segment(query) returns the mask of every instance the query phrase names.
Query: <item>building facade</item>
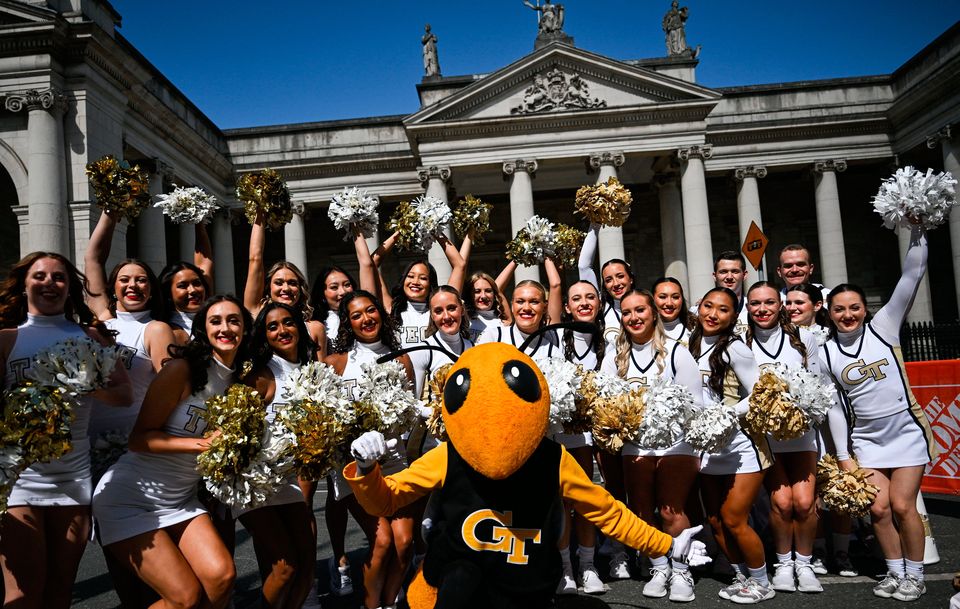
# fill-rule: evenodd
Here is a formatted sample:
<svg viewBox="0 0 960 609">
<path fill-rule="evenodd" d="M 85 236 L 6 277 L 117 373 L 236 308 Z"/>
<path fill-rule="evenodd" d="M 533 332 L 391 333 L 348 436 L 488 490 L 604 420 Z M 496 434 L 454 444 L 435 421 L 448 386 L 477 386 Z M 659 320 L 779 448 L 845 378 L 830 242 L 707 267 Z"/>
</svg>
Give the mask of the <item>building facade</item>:
<svg viewBox="0 0 960 609">
<path fill-rule="evenodd" d="M 441 77 L 438 64 L 417 86 L 422 107 L 407 115 L 220 130 L 115 30 L 120 18 L 107 2 L 94 0 L 0 1 L 0 217 L 3 265 L 35 249 L 53 249 L 80 261 L 97 213 L 83 167 L 108 152 L 143 164 L 153 171 L 152 187 L 158 194 L 176 184 L 201 186 L 234 208 L 214 220 L 212 234 L 216 267 L 236 271 L 217 273 L 217 290 L 241 289 L 249 228 L 239 218 L 233 188 L 238 174 L 271 166 L 285 177 L 299 212 L 281 234 L 270 235 L 266 260 L 289 259 L 311 275 L 330 262 L 355 267 L 352 251 L 327 219 L 325 209 L 334 193 L 356 185 L 379 197 L 383 222 L 398 202 L 426 193 L 452 202 L 470 193 L 494 205 L 491 236 L 471 257 L 471 268 L 499 272 L 505 244 L 531 214 L 581 226 L 572 213 L 576 188 L 615 175 L 634 192 L 633 211 L 623 227 L 601 230 L 599 259 L 626 258 L 643 287 L 662 274 L 678 277 L 693 297 L 712 287 L 712 257 L 721 250 L 738 250 L 752 221 L 771 238 L 761 273 L 773 278 L 779 250 L 788 243 L 804 243 L 812 252 L 816 279 L 830 286 L 850 280 L 864 286 L 872 306 L 884 301 L 895 286 L 905 237 L 883 228 L 870 202 L 882 180 L 903 164 L 959 173 L 960 115 L 960 25 L 955 24 L 891 75 L 712 89 L 696 84 L 696 53 L 640 60 L 615 60 L 560 41 L 546 41 L 528 55 L 490 74 Z M 911 320 L 956 320 L 960 279 L 960 213 L 931 235 L 930 271 L 913 308 Z M 158 269 L 167 262 L 192 256 L 192 230 L 167 223 L 152 209 L 116 237 L 112 257 L 139 256 Z M 390 260 L 388 275 L 412 256 L 398 255 Z M 537 268 L 520 268 L 516 278 L 538 278 Z M 429 253 L 442 277 L 446 260 Z"/>
</svg>

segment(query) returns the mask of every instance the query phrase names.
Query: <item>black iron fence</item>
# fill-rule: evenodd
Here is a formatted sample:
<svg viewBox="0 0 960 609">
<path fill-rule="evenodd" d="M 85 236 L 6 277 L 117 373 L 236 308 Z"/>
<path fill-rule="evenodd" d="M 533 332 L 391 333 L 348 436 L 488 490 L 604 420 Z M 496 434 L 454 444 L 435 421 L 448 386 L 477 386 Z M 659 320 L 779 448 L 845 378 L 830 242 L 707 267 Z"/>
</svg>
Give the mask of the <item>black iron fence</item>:
<svg viewBox="0 0 960 609">
<path fill-rule="evenodd" d="M 954 359 L 960 359 L 960 322 L 937 323 L 931 322 L 918 322 L 914 323 L 905 323 L 902 327 L 900 336 L 903 355 L 905 361 L 920 361 Z"/>
</svg>

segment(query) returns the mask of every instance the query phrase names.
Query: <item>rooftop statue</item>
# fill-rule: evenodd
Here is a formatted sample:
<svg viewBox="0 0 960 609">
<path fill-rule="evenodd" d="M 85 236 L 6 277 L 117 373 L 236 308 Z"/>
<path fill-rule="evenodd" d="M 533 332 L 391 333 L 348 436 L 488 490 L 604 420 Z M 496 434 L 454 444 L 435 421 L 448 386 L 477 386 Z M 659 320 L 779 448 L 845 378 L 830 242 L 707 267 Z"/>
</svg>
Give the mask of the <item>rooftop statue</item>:
<svg viewBox="0 0 960 609">
<path fill-rule="evenodd" d="M 554 42 L 561 42 L 573 45 L 573 38 L 563 32 L 564 18 L 564 6 L 560 4 L 553 4 L 548 0 L 544 0 L 544 4 L 534 4 L 527 0 L 523 0 L 524 5 L 538 13 L 538 33 L 535 43 L 535 48 Z"/>
<path fill-rule="evenodd" d="M 423 52 L 423 59 L 426 78 L 435 77 L 439 77 L 440 73 L 437 46 L 437 36 L 432 33 L 430 24 L 425 24 L 425 32 L 422 38 Z"/>
<path fill-rule="evenodd" d="M 685 34 L 685 22 L 688 17 L 688 7 L 679 7 L 678 0 L 673 0 L 670 8 L 663 18 L 662 27 L 666 37 L 666 44 L 669 56 L 686 56 L 695 58 L 699 55 L 700 49 L 699 45 L 696 49 L 691 49 L 687 44 Z"/>
</svg>

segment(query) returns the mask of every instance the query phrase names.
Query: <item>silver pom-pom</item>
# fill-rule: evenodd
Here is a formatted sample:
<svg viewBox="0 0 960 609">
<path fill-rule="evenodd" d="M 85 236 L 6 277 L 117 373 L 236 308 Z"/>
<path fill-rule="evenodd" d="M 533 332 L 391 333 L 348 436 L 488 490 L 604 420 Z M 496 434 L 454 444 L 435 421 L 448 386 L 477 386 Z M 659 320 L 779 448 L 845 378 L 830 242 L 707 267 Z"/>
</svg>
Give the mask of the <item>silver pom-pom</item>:
<svg viewBox="0 0 960 609">
<path fill-rule="evenodd" d="M 310 400 L 330 410 L 339 424 L 346 426 L 354 423 L 356 417 L 350 392 L 343 386 L 342 377 L 336 373 L 332 367 L 326 364 L 314 361 L 296 369 L 291 373 L 283 397 L 289 404 L 297 404 L 305 400 Z"/>
<path fill-rule="evenodd" d="M 775 365 L 777 375 L 787 383 L 789 389 L 788 398 L 805 414 L 811 428 L 821 423 L 835 403 L 834 399 L 835 391 L 832 385 L 824 381 L 822 377 L 800 366 L 787 366 L 781 363 Z"/>
<path fill-rule="evenodd" d="M 363 431 L 376 430 L 386 434 L 399 434 L 417 420 L 422 402 L 414 396 L 411 385 L 403 365 L 394 360 L 383 364 L 369 363 L 361 365 L 361 376 L 358 380 L 358 399 L 355 403 L 359 425 Z"/>
<path fill-rule="evenodd" d="M 328 209 L 328 216 L 338 230 L 343 230 L 347 231 L 344 239 L 349 241 L 352 236 L 350 231 L 351 227 L 356 227 L 365 238 L 371 237 L 377 228 L 379 217 L 377 210 L 379 202 L 377 198 L 369 195 L 364 191 L 356 187 L 342 189 L 343 191 L 333 196 Z"/>
<path fill-rule="evenodd" d="M 935 173 L 929 168 L 925 174 L 908 165 L 896 171 L 894 175 L 883 182 L 873 201 L 875 212 L 882 216 L 884 226 L 888 228 L 901 227 L 909 231 L 913 221 L 920 221 L 925 229 L 932 229 L 946 222 L 951 209 L 957 205 L 955 187 L 958 181 L 948 172 Z"/>
<path fill-rule="evenodd" d="M 822 346 L 827 342 L 829 335 L 829 329 L 819 325 L 815 324 L 806 328 L 810 333 L 814 335 L 818 345 Z"/>
<path fill-rule="evenodd" d="M 63 340 L 37 352 L 34 357 L 34 364 L 28 375 L 42 385 L 59 386 L 74 394 L 85 394 L 107 386 L 114 368 L 120 357 L 120 350 L 115 346 L 104 346 L 88 337 L 80 337 Z"/>
<path fill-rule="evenodd" d="M 448 204 L 439 198 L 430 196 L 421 196 L 411 201 L 417 215 L 416 237 L 417 249 L 426 252 L 431 248 L 436 238 L 450 223 L 452 219 L 452 213 Z"/>
<path fill-rule="evenodd" d="M 546 219 L 534 214 L 507 245 L 507 258 L 525 266 L 532 266 L 543 262 L 545 256 L 553 256 L 556 237 L 554 224 Z"/>
<path fill-rule="evenodd" d="M 182 187 L 174 185 L 174 190 L 170 193 L 157 195 L 154 207 L 160 208 L 164 214 L 175 224 L 189 223 L 198 224 L 205 224 L 209 223 L 213 215 L 220 207 L 216 198 L 198 187 Z"/>
<path fill-rule="evenodd" d="M 548 434 L 561 433 L 563 429 L 563 424 L 571 421 L 573 415 L 576 410 L 576 399 L 581 379 L 578 373 L 578 367 L 562 358 L 554 357 L 542 362 L 538 365 L 546 380 L 549 388 L 550 404 Z"/>
<path fill-rule="evenodd" d="M 734 408 L 721 403 L 717 403 L 706 407 L 689 421 L 685 434 L 685 439 L 695 450 L 711 453 L 718 453 L 729 443 L 738 427 L 738 420 Z"/>
<path fill-rule="evenodd" d="M 693 397 L 685 386 L 675 383 L 664 377 L 657 376 L 646 389 L 644 396 L 645 406 L 643 420 L 640 426 L 636 441 L 639 446 L 650 449 L 667 449 L 683 439 L 685 426 L 693 414 L 694 404 Z"/>
</svg>

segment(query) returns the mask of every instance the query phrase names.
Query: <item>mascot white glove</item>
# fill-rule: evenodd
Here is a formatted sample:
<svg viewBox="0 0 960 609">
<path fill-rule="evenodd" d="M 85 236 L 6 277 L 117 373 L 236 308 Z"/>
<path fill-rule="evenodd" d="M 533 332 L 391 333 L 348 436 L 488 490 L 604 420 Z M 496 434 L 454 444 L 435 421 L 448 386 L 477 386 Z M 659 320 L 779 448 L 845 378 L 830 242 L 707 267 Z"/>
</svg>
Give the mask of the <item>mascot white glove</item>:
<svg viewBox="0 0 960 609">
<path fill-rule="evenodd" d="M 712 559 L 707 554 L 706 546 L 703 542 L 693 539 L 693 536 L 700 532 L 703 528 L 701 524 L 700 526 L 685 529 L 678 536 L 674 537 L 673 542 L 668 557 L 693 567 L 701 566 L 710 563 Z"/>
<path fill-rule="evenodd" d="M 356 461 L 358 469 L 362 472 L 368 472 L 379 459 L 386 454 L 388 447 L 387 443 L 382 433 L 375 431 L 370 431 L 363 434 L 351 443 L 350 451 Z"/>
</svg>

